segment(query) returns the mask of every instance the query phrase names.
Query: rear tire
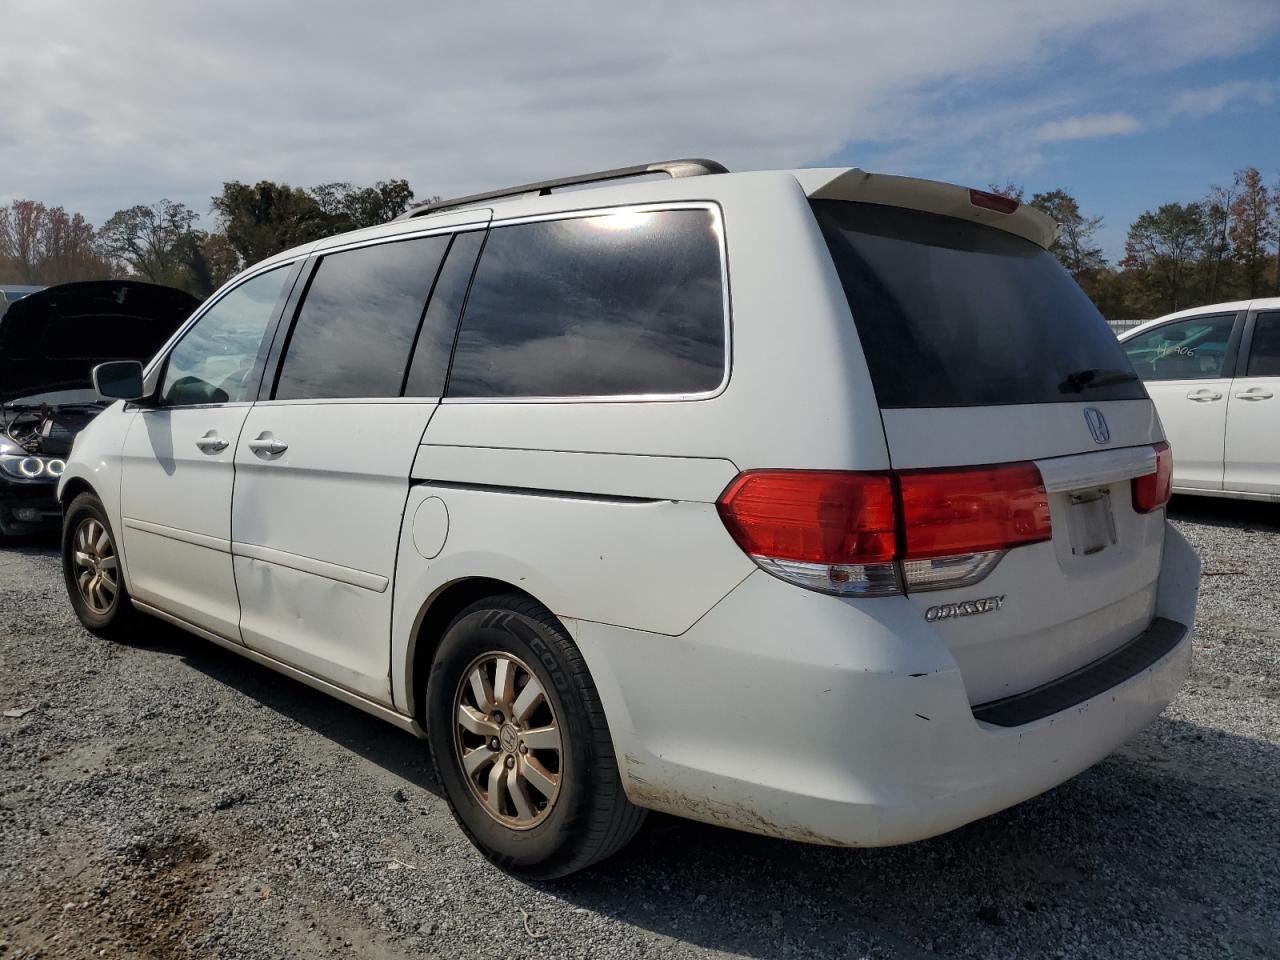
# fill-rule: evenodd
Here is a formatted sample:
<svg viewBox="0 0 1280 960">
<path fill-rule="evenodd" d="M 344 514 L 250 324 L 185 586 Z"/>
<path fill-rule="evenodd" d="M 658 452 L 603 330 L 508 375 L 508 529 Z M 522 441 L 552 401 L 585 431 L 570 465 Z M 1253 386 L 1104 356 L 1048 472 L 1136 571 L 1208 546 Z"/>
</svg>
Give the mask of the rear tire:
<svg viewBox="0 0 1280 960">
<path fill-rule="evenodd" d="M 85 492 L 75 497 L 64 516 L 62 536 L 62 555 L 64 579 L 71 604 L 82 625 L 91 632 L 106 639 L 119 640 L 136 631 L 140 617 L 132 604 L 124 581 L 117 541 L 101 501 L 93 493 Z"/>
<path fill-rule="evenodd" d="M 432 665 L 424 702 L 428 740 L 438 777 L 454 815 L 475 846 L 499 868 L 528 879 L 554 879 L 579 871 L 619 851 L 637 832 L 647 812 L 629 802 L 622 788 L 612 742 L 599 697 L 579 650 L 553 615 L 533 600 L 517 593 L 487 598 L 463 610 L 447 628 Z"/>
</svg>

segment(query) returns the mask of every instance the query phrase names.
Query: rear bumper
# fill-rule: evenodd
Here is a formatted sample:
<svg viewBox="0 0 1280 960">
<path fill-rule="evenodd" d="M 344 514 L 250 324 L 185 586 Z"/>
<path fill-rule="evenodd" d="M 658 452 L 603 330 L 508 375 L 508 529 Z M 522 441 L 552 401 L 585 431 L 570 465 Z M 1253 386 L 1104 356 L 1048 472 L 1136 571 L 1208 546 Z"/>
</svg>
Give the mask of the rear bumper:
<svg viewBox="0 0 1280 960">
<path fill-rule="evenodd" d="M 11 483 L 0 480 L 0 535 L 21 535 L 58 530 L 61 524 L 61 508 L 56 496 L 56 484 L 41 482 Z"/>
<path fill-rule="evenodd" d="M 954 660 L 910 604 L 887 600 L 853 603 L 810 593 L 755 572 L 682 637 L 667 637 L 587 623 L 577 624 L 581 646 L 604 699 L 627 794 L 640 805 L 735 828 L 809 842 L 857 846 L 893 845 L 937 835 L 1035 796 L 1089 767 L 1146 727 L 1178 692 L 1189 668 L 1199 562 L 1187 542 L 1168 526 L 1155 615 L 1176 624 L 1163 646 L 1108 688 L 1032 721 L 1006 727 L 977 719 Z"/>
</svg>

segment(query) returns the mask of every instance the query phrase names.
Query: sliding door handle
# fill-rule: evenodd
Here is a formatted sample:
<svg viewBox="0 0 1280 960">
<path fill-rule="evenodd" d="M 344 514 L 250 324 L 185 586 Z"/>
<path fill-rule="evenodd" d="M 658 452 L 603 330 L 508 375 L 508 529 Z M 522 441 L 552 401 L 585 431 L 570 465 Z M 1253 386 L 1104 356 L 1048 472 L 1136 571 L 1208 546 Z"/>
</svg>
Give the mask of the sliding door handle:
<svg viewBox="0 0 1280 960">
<path fill-rule="evenodd" d="M 214 454 L 226 449 L 229 445 L 229 441 L 219 437 L 216 432 L 211 430 L 195 441 L 196 446 L 203 452 L 207 454 Z"/>
<path fill-rule="evenodd" d="M 274 456 L 281 454 L 288 449 L 288 444 L 275 438 L 270 432 L 264 432 L 254 439 L 248 442 L 248 447 L 254 452 L 261 455 Z"/>
</svg>

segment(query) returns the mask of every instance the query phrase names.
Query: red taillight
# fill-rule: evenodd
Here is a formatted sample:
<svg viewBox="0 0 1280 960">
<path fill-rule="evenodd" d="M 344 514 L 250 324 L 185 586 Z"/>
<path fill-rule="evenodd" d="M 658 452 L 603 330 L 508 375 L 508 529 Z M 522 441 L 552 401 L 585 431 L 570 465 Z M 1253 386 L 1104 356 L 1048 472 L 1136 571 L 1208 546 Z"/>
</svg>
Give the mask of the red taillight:
<svg viewBox="0 0 1280 960">
<path fill-rule="evenodd" d="M 1139 513 L 1148 513 L 1166 505 L 1171 497 L 1172 463 L 1172 452 L 1167 442 L 1160 442 L 1155 445 L 1156 459 L 1156 469 L 1154 473 L 1135 478 L 1132 482 L 1132 502 L 1134 510 Z"/>
<path fill-rule="evenodd" d="M 751 556 L 819 564 L 861 564 L 893 561 L 896 551 L 893 486 L 890 474 L 820 471 L 761 470 L 743 473 L 730 484 L 717 503 L 722 520 L 740 547 Z"/>
<path fill-rule="evenodd" d="M 976 189 L 969 189 L 970 203 L 977 207 L 990 210 L 1004 214 L 1013 214 L 1020 205 L 1018 201 L 1012 198 Z"/>
<path fill-rule="evenodd" d="M 987 467 L 866 473 L 830 471 L 759 470 L 740 474 L 718 499 L 717 508 L 731 536 L 763 569 L 789 582 L 830 593 L 868 596 L 901 593 L 904 581 L 909 590 L 945 589 L 981 580 L 1007 548 L 1051 539 L 1051 526 L 1047 494 L 1038 468 L 1028 462 Z"/>
<path fill-rule="evenodd" d="M 961 469 L 910 471 L 899 474 L 904 524 L 905 559 L 919 559 L 994 551 L 1051 539 L 1052 532 L 1046 491 L 1038 468 L 1030 462 Z"/>
</svg>

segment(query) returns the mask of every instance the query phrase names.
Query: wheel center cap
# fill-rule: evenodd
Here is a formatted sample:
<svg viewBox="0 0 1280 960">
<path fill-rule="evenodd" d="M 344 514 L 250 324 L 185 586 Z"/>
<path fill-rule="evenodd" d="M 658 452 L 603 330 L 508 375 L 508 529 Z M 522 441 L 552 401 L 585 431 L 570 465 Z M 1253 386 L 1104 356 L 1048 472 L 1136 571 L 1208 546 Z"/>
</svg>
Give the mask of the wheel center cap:
<svg viewBox="0 0 1280 960">
<path fill-rule="evenodd" d="M 508 724 L 502 727 L 500 731 L 499 738 L 502 749 L 508 753 L 514 753 L 517 748 L 519 740 L 518 731 L 514 725 Z"/>
</svg>

